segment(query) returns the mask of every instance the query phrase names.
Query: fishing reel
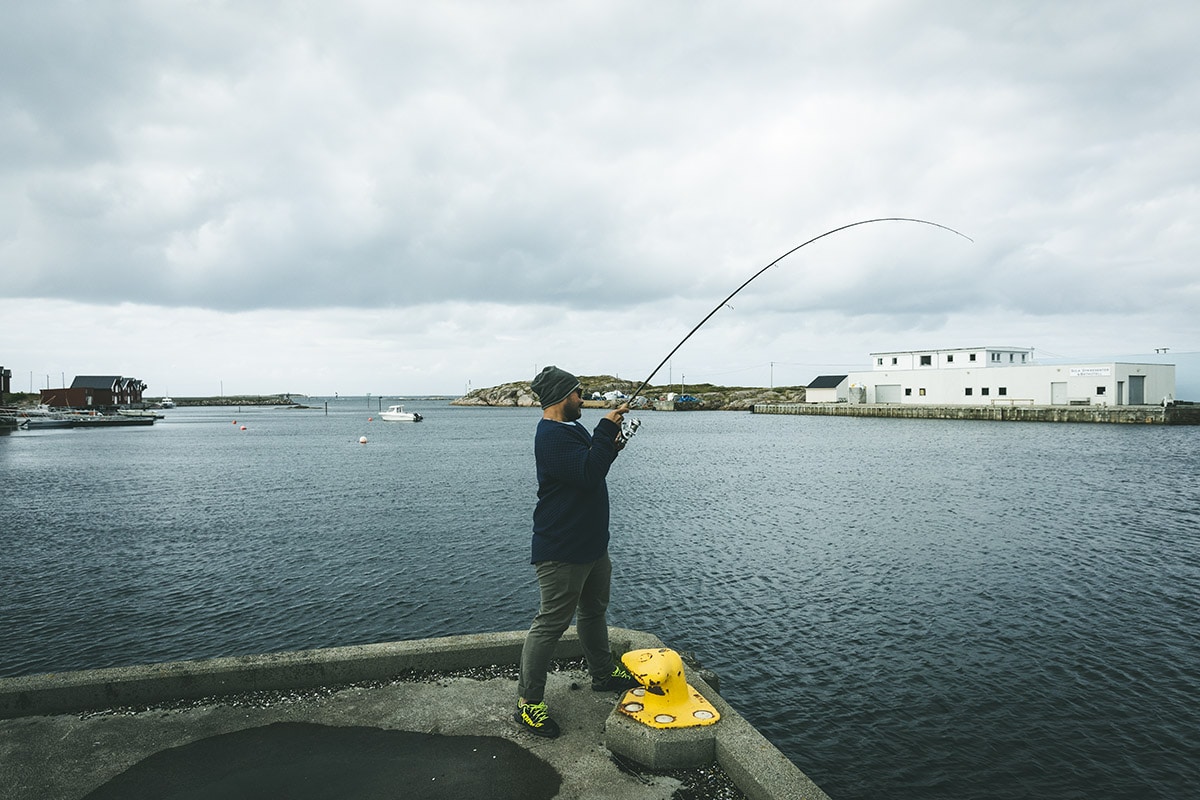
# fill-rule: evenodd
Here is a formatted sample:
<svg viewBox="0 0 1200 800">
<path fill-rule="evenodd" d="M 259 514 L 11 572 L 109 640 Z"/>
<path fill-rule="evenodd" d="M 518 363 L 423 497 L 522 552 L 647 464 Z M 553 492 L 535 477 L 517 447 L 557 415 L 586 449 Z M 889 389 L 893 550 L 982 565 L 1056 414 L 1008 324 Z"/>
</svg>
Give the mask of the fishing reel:
<svg viewBox="0 0 1200 800">
<path fill-rule="evenodd" d="M 637 431 L 641 424 L 640 419 L 633 417 L 627 416 L 623 418 L 620 432 L 618 436 L 618 442 L 623 445 L 629 441 Z"/>
</svg>

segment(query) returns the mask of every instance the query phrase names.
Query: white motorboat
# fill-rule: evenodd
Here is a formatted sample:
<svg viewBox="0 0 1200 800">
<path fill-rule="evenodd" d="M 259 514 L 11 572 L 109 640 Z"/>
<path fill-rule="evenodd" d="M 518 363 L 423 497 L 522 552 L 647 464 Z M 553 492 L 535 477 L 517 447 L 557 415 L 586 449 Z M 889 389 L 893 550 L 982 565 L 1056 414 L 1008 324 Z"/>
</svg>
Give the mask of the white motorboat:
<svg viewBox="0 0 1200 800">
<path fill-rule="evenodd" d="M 176 405 L 172 398 L 167 395 L 160 400 L 159 404 L 161 408 L 166 409 L 172 409 L 176 407 Z"/>
<path fill-rule="evenodd" d="M 402 405 L 391 405 L 387 411 L 380 412 L 380 418 L 385 421 L 408 422 L 420 422 L 423 418 L 419 413 L 413 412 L 405 412 Z"/>
</svg>

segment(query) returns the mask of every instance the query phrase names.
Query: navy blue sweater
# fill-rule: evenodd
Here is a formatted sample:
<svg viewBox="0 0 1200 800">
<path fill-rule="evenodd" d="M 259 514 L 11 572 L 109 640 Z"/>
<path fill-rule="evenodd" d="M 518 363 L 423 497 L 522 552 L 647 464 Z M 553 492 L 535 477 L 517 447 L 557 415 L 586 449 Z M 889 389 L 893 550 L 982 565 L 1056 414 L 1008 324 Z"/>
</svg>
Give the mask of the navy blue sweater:
<svg viewBox="0 0 1200 800">
<path fill-rule="evenodd" d="M 542 419 L 537 426 L 534 447 L 537 467 L 538 501 L 533 515 L 532 562 L 555 561 L 586 563 L 596 560 L 606 553 L 609 540 L 609 506 L 606 476 L 617 455 L 615 438 L 619 431 L 618 424 L 602 417 L 591 436 L 582 424 Z"/>
</svg>

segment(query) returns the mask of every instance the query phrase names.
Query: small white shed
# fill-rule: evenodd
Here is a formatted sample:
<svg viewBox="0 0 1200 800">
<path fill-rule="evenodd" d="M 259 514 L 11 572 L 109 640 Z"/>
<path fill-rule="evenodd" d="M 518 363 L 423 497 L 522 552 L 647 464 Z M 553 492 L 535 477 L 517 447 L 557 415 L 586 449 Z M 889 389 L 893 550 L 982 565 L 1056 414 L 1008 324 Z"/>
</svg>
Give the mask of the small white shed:
<svg viewBox="0 0 1200 800">
<path fill-rule="evenodd" d="M 847 402 L 848 396 L 849 375 L 827 375 L 817 377 L 807 385 L 805 397 L 807 402 L 813 403 L 830 402 Z"/>
</svg>

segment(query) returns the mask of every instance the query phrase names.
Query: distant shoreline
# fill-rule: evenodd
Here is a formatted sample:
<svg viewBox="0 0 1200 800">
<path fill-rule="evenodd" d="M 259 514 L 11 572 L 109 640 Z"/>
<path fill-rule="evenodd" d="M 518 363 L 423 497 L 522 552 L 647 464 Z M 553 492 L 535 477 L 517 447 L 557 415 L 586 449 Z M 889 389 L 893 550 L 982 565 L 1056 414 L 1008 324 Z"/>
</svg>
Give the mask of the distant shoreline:
<svg viewBox="0 0 1200 800">
<path fill-rule="evenodd" d="M 278 394 L 274 395 L 253 395 L 206 397 L 173 397 L 175 407 L 282 406 L 305 408 L 318 408 L 331 401 L 343 403 L 350 400 L 368 402 L 373 405 L 379 402 L 386 404 L 397 402 L 450 402 L 455 399 L 449 395 L 393 396 L 352 396 L 320 397 L 301 395 Z M 157 405 L 162 398 L 146 398 L 143 403 L 148 406 Z"/>
</svg>

